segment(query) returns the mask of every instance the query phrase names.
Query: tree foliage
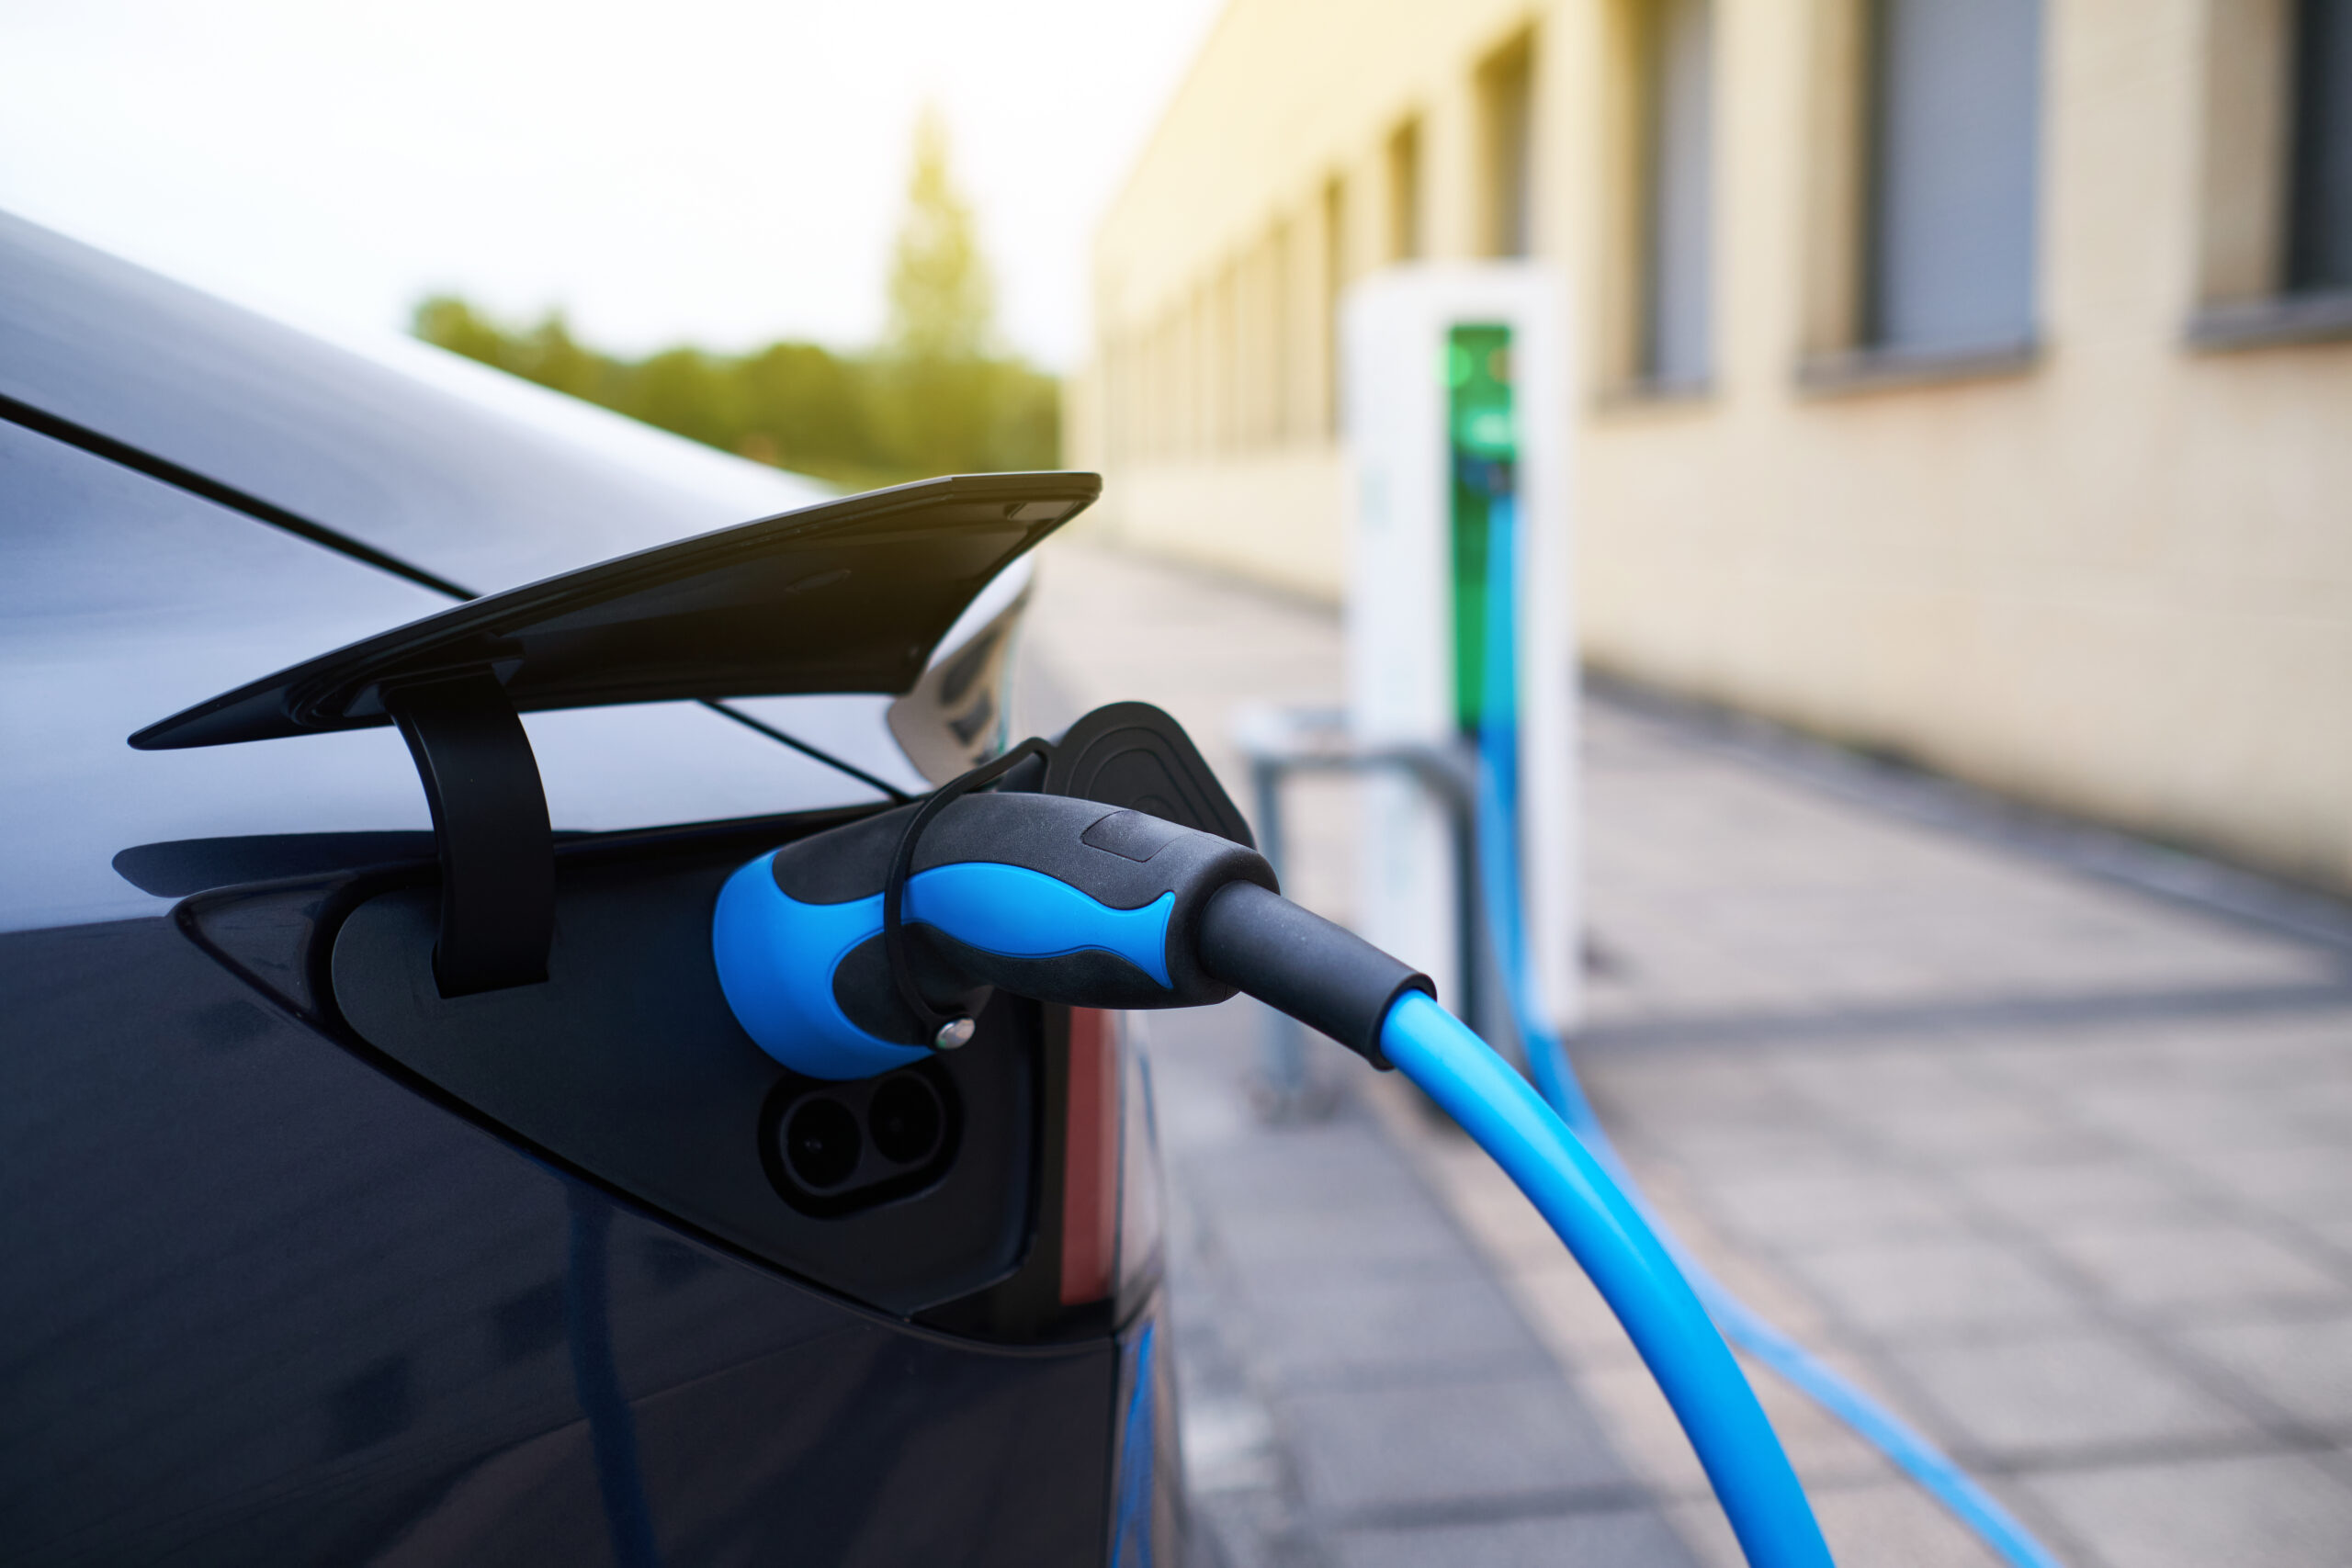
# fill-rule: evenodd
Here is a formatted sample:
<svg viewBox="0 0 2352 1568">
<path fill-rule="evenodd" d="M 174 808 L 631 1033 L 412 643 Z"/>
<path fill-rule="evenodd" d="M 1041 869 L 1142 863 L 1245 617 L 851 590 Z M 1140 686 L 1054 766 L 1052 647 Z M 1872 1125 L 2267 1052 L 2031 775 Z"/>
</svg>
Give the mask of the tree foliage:
<svg viewBox="0 0 2352 1568">
<path fill-rule="evenodd" d="M 945 131 L 929 112 L 917 129 L 913 167 L 888 281 L 889 321 L 880 347 L 845 355 L 808 342 L 779 342 L 737 355 L 681 344 L 633 360 L 580 344 L 559 310 L 526 326 L 499 322 L 459 297 L 436 294 L 415 307 L 412 331 L 426 342 L 714 446 L 856 489 L 942 473 L 1051 468 L 1058 461 L 1058 387 L 1053 378 L 995 348 L 991 283 L 970 209 L 951 177 Z"/>
<path fill-rule="evenodd" d="M 978 243 L 972 210 L 956 186 L 949 166 L 946 131 L 935 109 L 926 108 L 917 123 L 906 210 L 896 241 L 888 288 L 890 313 L 887 348 L 893 356 L 910 361 L 951 361 L 978 359 L 989 349 L 993 325 L 993 286 Z"/>
</svg>

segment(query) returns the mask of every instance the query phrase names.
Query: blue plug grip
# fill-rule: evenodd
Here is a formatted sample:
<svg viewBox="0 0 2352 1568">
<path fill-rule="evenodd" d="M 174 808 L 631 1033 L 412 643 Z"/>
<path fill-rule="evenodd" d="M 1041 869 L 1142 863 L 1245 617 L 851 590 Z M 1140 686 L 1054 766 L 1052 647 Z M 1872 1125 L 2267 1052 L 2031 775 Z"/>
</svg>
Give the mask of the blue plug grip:
<svg viewBox="0 0 2352 1568">
<path fill-rule="evenodd" d="M 882 930 L 882 895 L 835 904 L 809 904 L 792 898 L 775 885 L 772 851 L 736 871 L 721 891 L 713 921 L 713 951 L 721 988 L 739 1021 L 762 1049 L 787 1067 L 823 1079 L 869 1077 L 926 1058 L 929 1048 L 890 1043 L 858 1027 L 842 1011 L 833 992 L 833 976 L 842 959 Z M 1025 960 L 1098 951 L 1121 957 L 1170 989 L 1166 948 L 1174 893 L 1136 909 L 1116 909 L 1045 873 L 1009 864 L 967 861 L 916 873 L 907 884 L 904 917 L 908 925 L 927 925 L 980 952 Z"/>
</svg>

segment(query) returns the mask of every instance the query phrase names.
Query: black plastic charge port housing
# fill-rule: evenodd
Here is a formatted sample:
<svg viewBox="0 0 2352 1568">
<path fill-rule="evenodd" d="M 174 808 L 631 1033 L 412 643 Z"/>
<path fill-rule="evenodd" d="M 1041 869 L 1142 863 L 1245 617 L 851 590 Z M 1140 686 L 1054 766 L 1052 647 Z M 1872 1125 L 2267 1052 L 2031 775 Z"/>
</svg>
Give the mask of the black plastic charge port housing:
<svg viewBox="0 0 2352 1568">
<path fill-rule="evenodd" d="M 832 1218 L 918 1194 L 938 1181 L 955 1161 L 964 1122 L 956 1086 L 940 1057 L 875 1077 L 830 1083 L 785 1070 L 770 1091 L 761 1116 L 760 1146 L 763 1167 L 778 1195 L 796 1210 L 817 1218 Z M 820 1168 L 826 1156 L 811 1147 L 818 1134 L 811 1122 L 837 1111 L 848 1130 L 850 1145 L 838 1173 Z"/>
</svg>

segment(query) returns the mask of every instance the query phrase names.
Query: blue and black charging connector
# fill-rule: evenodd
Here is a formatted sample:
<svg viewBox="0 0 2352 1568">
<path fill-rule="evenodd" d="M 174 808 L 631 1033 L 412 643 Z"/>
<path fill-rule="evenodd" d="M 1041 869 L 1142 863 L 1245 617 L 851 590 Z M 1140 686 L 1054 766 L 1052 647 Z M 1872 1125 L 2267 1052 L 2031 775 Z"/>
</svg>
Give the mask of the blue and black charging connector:
<svg viewBox="0 0 2352 1568">
<path fill-rule="evenodd" d="M 1430 991 L 1427 978 L 1280 896 L 1267 861 L 1245 845 L 1141 812 L 1065 796 L 1001 790 L 910 805 L 779 848 L 739 869 L 720 893 L 713 948 L 723 991 L 745 1031 L 775 1058 L 808 1076 L 842 1080 L 893 1070 L 964 1043 L 993 989 L 1073 1007 L 1148 1009 L 1212 1005 L 1244 989 L 1332 1036 L 1384 1068 L 1383 1026 L 1394 1002 L 1408 990 Z"/>
<path fill-rule="evenodd" d="M 777 1062 L 810 1078 L 900 1083 L 937 1053 L 968 1045 L 992 991 L 1085 1009 L 1152 1009 L 1204 1005 L 1244 992 L 1340 1042 L 1377 1068 L 1400 1070 L 1453 1116 L 1527 1194 L 1607 1300 L 1678 1415 L 1749 1562 L 1762 1568 L 1828 1568 L 1830 1556 L 1796 1475 L 1729 1347 L 1727 1336 L 1882 1449 L 2018 1568 L 2055 1568 L 2053 1558 L 1980 1487 L 1918 1436 L 1728 1293 L 1655 1222 L 1580 1090 L 1565 1051 L 1537 1006 L 1520 896 L 1516 468 L 1506 330 L 1471 326 L 1450 339 L 1455 721 L 1479 754 L 1477 877 L 1506 993 L 1535 1088 L 1439 1003 L 1428 977 L 1281 897 L 1274 874 L 1192 743 L 1164 713 L 1131 703 L 1096 711 L 1051 745 L 1032 739 L 918 801 L 786 844 L 737 869 L 718 897 L 711 940 L 721 989 L 743 1030 Z"/>
<path fill-rule="evenodd" d="M 1337 1040 L 1377 1068 L 1401 1070 L 1457 1119 L 1526 1192 L 1600 1289 L 1674 1405 L 1751 1562 L 1774 1568 L 1826 1568 L 1830 1557 L 1792 1467 L 1724 1341 L 1669 1254 L 1607 1166 L 1482 1040 L 1437 1004 L 1429 979 L 1350 932 L 1283 898 L 1264 857 L 1230 837 L 1077 795 L 1046 793 L 1054 749 L 1034 740 L 923 800 L 786 845 L 741 867 L 723 889 L 714 919 L 713 948 L 723 992 L 749 1035 L 775 1060 L 808 1077 L 845 1080 L 891 1071 L 970 1040 L 972 1021 L 993 989 L 1071 1006 L 1136 1010 L 1204 1005 L 1243 991 Z"/>
</svg>

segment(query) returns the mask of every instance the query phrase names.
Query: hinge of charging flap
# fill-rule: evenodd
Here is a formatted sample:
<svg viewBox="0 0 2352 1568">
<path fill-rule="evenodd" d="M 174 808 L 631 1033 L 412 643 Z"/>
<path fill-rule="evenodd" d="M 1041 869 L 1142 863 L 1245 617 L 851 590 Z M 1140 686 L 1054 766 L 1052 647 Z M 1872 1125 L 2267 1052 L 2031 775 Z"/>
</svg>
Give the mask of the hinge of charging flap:
<svg viewBox="0 0 2352 1568">
<path fill-rule="evenodd" d="M 457 997 L 545 981 L 553 932 L 554 883 L 551 824 L 536 758 L 514 703 L 488 668 L 391 687 L 383 694 L 384 704 L 404 737 L 422 780 L 435 826 L 442 879 L 438 936 L 434 952 L 434 976 L 443 997 Z"/>
</svg>

